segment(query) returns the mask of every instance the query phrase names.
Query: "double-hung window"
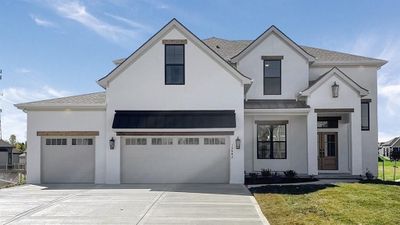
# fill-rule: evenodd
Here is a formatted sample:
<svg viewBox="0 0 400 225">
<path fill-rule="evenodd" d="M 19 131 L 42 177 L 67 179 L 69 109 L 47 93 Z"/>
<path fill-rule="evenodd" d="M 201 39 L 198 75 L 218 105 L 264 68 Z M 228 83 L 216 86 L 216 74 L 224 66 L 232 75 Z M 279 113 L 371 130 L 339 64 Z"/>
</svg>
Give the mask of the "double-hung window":
<svg viewBox="0 0 400 225">
<path fill-rule="evenodd" d="M 264 85 L 264 95 L 281 95 L 281 63 L 282 57 L 270 57 L 267 56 L 263 57 L 264 63 L 263 63 Z"/>
<path fill-rule="evenodd" d="M 284 122 L 273 121 L 269 123 L 270 122 L 264 121 L 260 121 L 257 125 L 257 159 L 286 159 L 287 154 L 286 145 L 286 123 Z"/>
<path fill-rule="evenodd" d="M 165 84 L 168 85 L 184 85 L 185 83 L 185 71 L 184 60 L 185 62 L 184 55 L 184 44 L 165 44 Z"/>
<path fill-rule="evenodd" d="M 366 131 L 370 130 L 370 100 L 368 99 L 363 99 L 361 103 L 361 130 Z"/>
</svg>

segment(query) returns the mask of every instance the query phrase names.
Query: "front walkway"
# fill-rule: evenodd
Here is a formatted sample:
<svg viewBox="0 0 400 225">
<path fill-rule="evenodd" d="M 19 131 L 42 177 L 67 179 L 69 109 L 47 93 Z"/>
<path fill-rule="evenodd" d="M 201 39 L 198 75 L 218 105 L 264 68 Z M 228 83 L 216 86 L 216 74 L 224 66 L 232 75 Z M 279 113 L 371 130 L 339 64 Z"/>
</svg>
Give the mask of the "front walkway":
<svg viewBox="0 0 400 225">
<path fill-rule="evenodd" d="M 204 184 L 186 184 L 152 185 L 48 185 L 44 186 L 28 185 L 4 189 L 0 189 L 0 224 L 126 224 L 241 224 L 251 225 L 256 224 L 269 224 L 260 211 L 257 203 L 248 190 L 242 185 Z"/>
</svg>

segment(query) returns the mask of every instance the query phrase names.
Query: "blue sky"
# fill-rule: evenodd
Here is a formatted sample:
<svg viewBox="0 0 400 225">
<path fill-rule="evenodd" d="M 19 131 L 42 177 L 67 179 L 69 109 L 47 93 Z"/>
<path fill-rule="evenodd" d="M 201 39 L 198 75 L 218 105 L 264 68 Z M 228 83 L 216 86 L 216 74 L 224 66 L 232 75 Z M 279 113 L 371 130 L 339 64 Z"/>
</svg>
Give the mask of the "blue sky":
<svg viewBox="0 0 400 225">
<path fill-rule="evenodd" d="M 337 0 L 333 1 L 296 1 L 292 0 L 270 1 L 254 0 L 244 1 L 210 0 L 193 1 L 131 0 L 52 1 L 48 0 L 1 0 L 0 5 L 0 68 L 3 72 L 3 78 L 0 83 L 3 94 L 1 101 L 3 138 L 7 140 L 11 133 L 16 135 L 19 140 L 25 140 L 26 132 L 26 115 L 13 107 L 14 103 L 99 91 L 103 90 L 94 82 L 105 75 L 114 67 L 112 60 L 127 56 L 131 53 L 170 20 L 175 17 L 200 38 L 205 38 L 213 36 L 229 39 L 254 39 L 270 26 L 275 25 L 296 42 L 305 45 L 341 51 L 390 60 L 378 73 L 379 109 L 379 140 L 385 140 L 400 134 L 400 118 L 397 113 L 400 112 L 400 48 L 400 1 Z"/>
</svg>

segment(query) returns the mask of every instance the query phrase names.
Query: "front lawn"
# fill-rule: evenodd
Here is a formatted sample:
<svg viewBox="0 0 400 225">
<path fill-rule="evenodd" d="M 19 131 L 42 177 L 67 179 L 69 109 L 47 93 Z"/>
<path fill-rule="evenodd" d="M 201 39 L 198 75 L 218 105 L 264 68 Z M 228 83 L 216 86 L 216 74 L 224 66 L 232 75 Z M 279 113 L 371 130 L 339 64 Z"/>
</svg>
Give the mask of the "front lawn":
<svg viewBox="0 0 400 225">
<path fill-rule="evenodd" d="M 394 179 L 394 165 L 395 165 L 394 161 L 390 161 L 385 159 L 385 170 L 384 168 L 385 174 L 385 181 L 393 181 Z M 383 161 L 379 161 L 378 163 L 379 179 L 383 180 L 383 165 L 382 167 Z M 399 180 L 400 178 L 400 162 L 397 162 L 396 179 L 394 180 Z"/>
<path fill-rule="evenodd" d="M 350 184 L 340 183 L 333 185 L 289 185 L 285 186 L 273 185 L 250 189 L 253 193 L 261 208 L 271 225 L 284 224 L 369 224 L 373 225 L 384 224 L 400 224 L 400 186 L 368 183 L 354 183 Z"/>
</svg>

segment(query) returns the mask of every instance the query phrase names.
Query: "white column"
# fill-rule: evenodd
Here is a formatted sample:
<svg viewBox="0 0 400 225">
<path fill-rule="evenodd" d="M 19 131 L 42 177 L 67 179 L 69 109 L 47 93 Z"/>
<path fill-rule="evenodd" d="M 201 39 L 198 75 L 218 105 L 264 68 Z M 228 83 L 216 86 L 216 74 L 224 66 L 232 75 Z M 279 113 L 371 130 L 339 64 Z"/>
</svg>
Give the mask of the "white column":
<svg viewBox="0 0 400 225">
<path fill-rule="evenodd" d="M 307 155 L 308 163 L 308 175 L 318 175 L 318 158 L 317 137 L 317 113 L 316 113 L 312 110 L 308 113 L 307 118 L 307 151 L 308 157 Z"/>
<path fill-rule="evenodd" d="M 236 113 L 236 128 L 233 136 L 231 136 L 230 141 L 230 150 L 229 148 L 230 154 L 230 179 L 229 183 L 234 184 L 243 184 L 244 182 L 244 126 L 244 109 L 243 111 L 244 105 L 242 109 L 237 109 L 235 113 Z M 235 141 L 238 136 L 241 141 L 240 145 L 240 149 L 236 149 L 236 146 Z"/>
<path fill-rule="evenodd" d="M 351 133 L 350 137 L 351 147 L 351 171 L 352 175 L 361 175 L 363 174 L 362 169 L 362 153 L 361 132 L 361 126 L 360 113 L 358 108 L 355 108 L 355 111 L 350 115 L 351 127 Z"/>
</svg>

